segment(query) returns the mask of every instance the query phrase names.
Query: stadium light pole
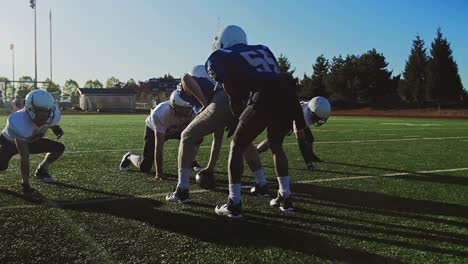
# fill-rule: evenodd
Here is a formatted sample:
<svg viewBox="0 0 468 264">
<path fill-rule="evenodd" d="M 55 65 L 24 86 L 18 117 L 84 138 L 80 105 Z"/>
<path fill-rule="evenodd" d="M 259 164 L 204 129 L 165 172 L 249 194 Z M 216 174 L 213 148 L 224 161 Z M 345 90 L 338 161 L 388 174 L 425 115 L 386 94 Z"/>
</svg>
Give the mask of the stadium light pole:
<svg viewBox="0 0 468 264">
<path fill-rule="evenodd" d="M 36 14 L 36 0 L 30 0 L 30 6 L 34 11 L 34 34 L 35 58 L 35 74 L 34 85 L 34 89 L 37 89 L 37 39 Z"/>
<path fill-rule="evenodd" d="M 49 14 L 50 30 L 50 82 L 52 83 L 52 53 L 52 14 L 51 9 Z"/>
<path fill-rule="evenodd" d="M 14 48 L 14 44 L 10 44 L 10 49 L 12 52 L 12 80 L 14 84 L 15 78 L 15 63 Z"/>
</svg>

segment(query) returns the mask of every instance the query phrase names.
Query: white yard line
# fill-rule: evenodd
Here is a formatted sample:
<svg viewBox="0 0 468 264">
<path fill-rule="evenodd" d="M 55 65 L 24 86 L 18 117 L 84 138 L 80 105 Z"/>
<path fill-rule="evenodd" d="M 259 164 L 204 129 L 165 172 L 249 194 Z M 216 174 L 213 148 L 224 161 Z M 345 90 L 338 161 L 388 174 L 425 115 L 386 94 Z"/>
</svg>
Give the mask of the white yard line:
<svg viewBox="0 0 468 264">
<path fill-rule="evenodd" d="M 412 137 L 410 138 L 388 139 L 383 139 L 361 140 L 337 141 L 316 141 L 315 144 L 348 144 L 359 143 L 382 142 L 391 142 L 406 141 L 429 140 L 434 140 L 457 139 L 468 139 L 468 136 L 455 136 L 453 137 L 420 137 L 416 138 Z M 119 149 L 97 150 L 85 150 L 67 151 L 63 154 L 79 154 L 86 153 L 109 152 L 125 152 L 132 148 L 128 148 L 126 149 Z M 211 145 L 203 145 L 199 148 L 211 148 Z M 293 145 L 298 144 L 294 142 L 292 143 L 284 143 L 284 145 Z M 178 149 L 178 147 L 174 147 L 170 148 L 164 148 L 170 150 Z M 224 145 L 221 147 L 225 148 L 229 147 L 229 145 Z M 140 148 L 136 148 L 132 150 L 143 150 Z"/>
<path fill-rule="evenodd" d="M 379 175 L 368 175 L 348 177 L 341 177 L 325 179 L 308 180 L 300 181 L 295 182 L 298 183 L 303 183 L 301 184 L 328 182 L 339 181 L 354 180 L 374 178 L 388 177 L 397 176 L 402 176 L 414 174 L 423 174 L 443 172 L 448 172 L 467 171 L 468 168 L 454 168 L 452 169 L 444 169 L 423 171 L 411 172 L 392 173 Z M 55 201 L 46 202 L 46 206 L 60 208 L 61 206 L 84 205 L 100 204 L 103 203 L 124 200 L 128 201 L 129 200 L 146 199 L 162 197 L 166 196 L 170 192 L 165 192 L 163 193 L 157 193 L 149 195 L 143 195 L 124 197 L 119 197 L 85 200 L 78 201 L 64 202 L 59 203 Z M 25 209 L 36 208 L 44 205 L 24 205 L 8 206 L 0 207 L 0 211 L 2 210 Z M 193 194 L 196 193 L 202 193 L 209 192 L 209 190 L 200 189 L 191 191 L 189 192 Z M 243 186 L 244 190 L 250 188 L 250 186 Z"/>
<path fill-rule="evenodd" d="M 410 172 L 392 173 L 380 175 L 371 175 L 359 176 L 347 177 L 343 177 L 324 179 L 310 180 L 298 181 L 298 183 L 314 183 L 327 182 L 338 181 L 351 180 L 364 179 L 380 177 L 404 176 L 406 175 L 417 174 L 426 174 L 430 173 L 447 172 L 465 171 L 468 170 L 468 168 L 456 168 L 452 169 L 446 169 L 436 170 L 424 171 Z"/>
</svg>

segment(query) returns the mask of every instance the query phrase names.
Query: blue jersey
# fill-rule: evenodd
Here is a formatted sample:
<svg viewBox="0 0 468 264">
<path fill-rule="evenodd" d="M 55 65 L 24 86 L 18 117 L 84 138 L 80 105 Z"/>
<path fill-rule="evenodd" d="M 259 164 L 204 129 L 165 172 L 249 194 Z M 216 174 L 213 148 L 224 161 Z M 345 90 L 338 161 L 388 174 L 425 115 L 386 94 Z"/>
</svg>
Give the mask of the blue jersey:
<svg viewBox="0 0 468 264">
<path fill-rule="evenodd" d="M 201 77 L 192 77 L 197 83 L 200 87 L 203 94 L 204 95 L 208 102 L 212 100 L 214 92 L 214 88 L 215 84 L 210 79 Z M 198 112 L 202 107 L 201 103 L 193 96 L 188 95 L 184 90 L 180 88 L 182 92 L 181 94 L 183 99 L 188 102 L 193 106 L 194 112 Z"/>
<path fill-rule="evenodd" d="M 214 51 L 208 59 L 205 65 L 207 71 L 214 80 L 220 83 L 230 81 L 238 85 L 247 86 L 251 85 L 250 89 L 255 90 L 254 85 L 266 81 L 278 80 L 278 64 L 275 57 L 268 47 L 261 45 L 252 45 L 238 44 L 231 47 Z"/>
</svg>

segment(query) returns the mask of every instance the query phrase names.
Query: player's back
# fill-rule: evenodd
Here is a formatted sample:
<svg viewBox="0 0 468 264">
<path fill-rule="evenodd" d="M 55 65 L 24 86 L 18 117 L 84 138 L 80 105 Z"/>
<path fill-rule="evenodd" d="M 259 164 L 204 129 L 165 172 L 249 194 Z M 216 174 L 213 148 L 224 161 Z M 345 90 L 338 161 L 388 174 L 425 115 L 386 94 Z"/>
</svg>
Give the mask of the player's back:
<svg viewBox="0 0 468 264">
<path fill-rule="evenodd" d="M 275 57 L 268 47 L 261 45 L 254 45 L 238 44 L 231 47 L 215 51 L 208 59 L 207 65 L 211 75 L 214 76 L 215 80 L 222 83 L 228 80 L 237 85 L 246 86 L 244 85 L 250 86 L 253 91 L 255 91 L 265 83 L 269 83 L 278 80 L 278 65 Z"/>
</svg>

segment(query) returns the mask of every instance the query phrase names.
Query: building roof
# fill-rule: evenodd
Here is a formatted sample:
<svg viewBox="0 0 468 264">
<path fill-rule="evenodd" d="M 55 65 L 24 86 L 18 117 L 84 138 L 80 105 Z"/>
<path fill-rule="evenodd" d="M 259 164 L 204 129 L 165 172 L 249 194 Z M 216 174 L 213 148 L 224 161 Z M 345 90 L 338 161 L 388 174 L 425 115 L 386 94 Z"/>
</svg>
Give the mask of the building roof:
<svg viewBox="0 0 468 264">
<path fill-rule="evenodd" d="M 133 89 L 129 88 L 79 88 L 79 93 L 85 95 L 135 95 L 137 94 Z"/>
</svg>

